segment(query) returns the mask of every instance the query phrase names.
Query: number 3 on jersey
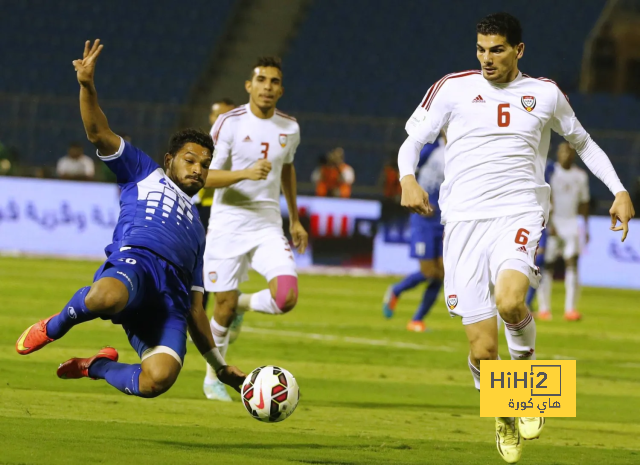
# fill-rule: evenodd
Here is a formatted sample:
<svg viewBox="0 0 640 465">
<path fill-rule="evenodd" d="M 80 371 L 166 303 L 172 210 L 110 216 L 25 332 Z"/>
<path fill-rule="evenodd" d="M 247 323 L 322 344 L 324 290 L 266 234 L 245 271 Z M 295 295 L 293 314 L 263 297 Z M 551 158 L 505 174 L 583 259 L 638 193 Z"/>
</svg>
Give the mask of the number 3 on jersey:
<svg viewBox="0 0 640 465">
<path fill-rule="evenodd" d="M 267 159 L 269 148 L 269 143 L 263 142 L 260 145 L 264 147 L 262 151 L 260 152 L 265 156 L 262 158 Z"/>
<path fill-rule="evenodd" d="M 499 127 L 508 127 L 510 124 L 510 113 L 505 110 L 511 106 L 507 103 L 503 103 L 498 105 L 498 115 L 497 122 Z"/>
</svg>

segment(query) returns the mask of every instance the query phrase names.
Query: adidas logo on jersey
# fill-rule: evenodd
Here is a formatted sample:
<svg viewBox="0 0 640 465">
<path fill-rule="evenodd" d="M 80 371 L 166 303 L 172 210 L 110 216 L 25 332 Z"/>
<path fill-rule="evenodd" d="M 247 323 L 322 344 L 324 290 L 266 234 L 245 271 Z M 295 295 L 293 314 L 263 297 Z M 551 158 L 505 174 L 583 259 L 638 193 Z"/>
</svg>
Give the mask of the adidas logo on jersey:
<svg viewBox="0 0 640 465">
<path fill-rule="evenodd" d="M 481 97 L 483 96 L 479 95 L 474 99 L 473 98 L 472 103 L 486 103 L 486 101 Z"/>
<path fill-rule="evenodd" d="M 516 251 L 522 252 L 526 254 L 527 252 L 527 250 L 525 246 L 522 246 L 518 248 L 517 247 Z"/>
<path fill-rule="evenodd" d="M 244 138 L 243 142 L 252 142 L 252 141 L 249 135 L 248 135 Z"/>
</svg>

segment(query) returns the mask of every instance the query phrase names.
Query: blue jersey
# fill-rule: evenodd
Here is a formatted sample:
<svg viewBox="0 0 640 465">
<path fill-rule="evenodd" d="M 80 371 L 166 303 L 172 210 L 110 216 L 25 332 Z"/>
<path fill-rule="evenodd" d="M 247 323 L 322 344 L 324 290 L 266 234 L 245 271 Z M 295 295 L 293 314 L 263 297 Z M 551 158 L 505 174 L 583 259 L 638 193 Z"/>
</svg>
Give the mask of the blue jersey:
<svg viewBox="0 0 640 465">
<path fill-rule="evenodd" d="M 417 180 L 420 185 L 429 195 L 429 203 L 434 207 L 434 216 L 428 217 L 421 217 L 427 221 L 440 223 L 440 210 L 438 206 L 440 187 L 444 180 L 444 158 L 445 146 L 443 138 L 439 138 L 434 144 L 426 144 L 421 151 L 418 166 Z"/>
<path fill-rule="evenodd" d="M 171 263 L 181 271 L 187 284 L 198 290 L 203 290 L 203 277 L 202 272 L 205 241 L 205 231 L 199 219 L 198 213 L 189 196 L 167 177 L 162 168 L 141 150 L 122 140 L 118 152 L 110 156 L 99 156 L 114 173 L 121 189 L 120 202 L 121 211 L 113 236 L 113 242 L 104 250 L 108 256 L 126 246 L 139 247 L 149 250 Z"/>
</svg>

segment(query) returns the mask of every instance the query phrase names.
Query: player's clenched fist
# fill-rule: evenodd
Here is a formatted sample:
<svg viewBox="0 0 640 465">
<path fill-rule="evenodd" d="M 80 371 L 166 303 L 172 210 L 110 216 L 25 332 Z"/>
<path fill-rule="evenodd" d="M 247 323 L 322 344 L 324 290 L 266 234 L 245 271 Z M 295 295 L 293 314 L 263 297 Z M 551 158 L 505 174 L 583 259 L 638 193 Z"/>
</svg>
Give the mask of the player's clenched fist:
<svg viewBox="0 0 640 465">
<path fill-rule="evenodd" d="M 240 392 L 240 389 L 246 377 L 246 375 L 235 366 L 222 366 L 217 372 L 218 379 L 225 384 L 230 386 L 238 392 Z"/>
<path fill-rule="evenodd" d="M 433 212 L 433 211 L 429 203 L 429 199 L 428 195 L 417 182 L 414 176 L 404 176 L 401 181 L 402 190 L 401 205 L 416 213 L 427 216 Z"/>
<path fill-rule="evenodd" d="M 265 159 L 261 159 L 254 163 L 248 170 L 248 175 L 247 179 L 256 181 L 266 179 L 272 167 L 271 162 Z"/>
<path fill-rule="evenodd" d="M 82 59 L 73 60 L 73 65 L 77 73 L 78 82 L 83 86 L 89 86 L 93 84 L 94 78 L 95 66 L 98 57 L 103 49 L 103 45 L 100 44 L 100 39 L 96 39 L 91 47 L 90 42 L 86 40 Z"/>
</svg>

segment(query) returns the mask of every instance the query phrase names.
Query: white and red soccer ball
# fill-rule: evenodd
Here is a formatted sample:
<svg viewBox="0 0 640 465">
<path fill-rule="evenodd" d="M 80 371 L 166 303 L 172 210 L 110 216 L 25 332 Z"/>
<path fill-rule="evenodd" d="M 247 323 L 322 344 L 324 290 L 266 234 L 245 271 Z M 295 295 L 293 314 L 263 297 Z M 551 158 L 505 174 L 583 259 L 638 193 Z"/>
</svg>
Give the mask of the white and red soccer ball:
<svg viewBox="0 0 640 465">
<path fill-rule="evenodd" d="M 282 368 L 274 366 L 265 366 L 254 369 L 246 378 L 242 386 L 241 392 L 243 404 L 251 416 L 258 420 L 266 422 L 277 422 L 282 421 L 291 415 L 297 406 L 300 395 L 298 385 L 293 375 L 288 371 Z"/>
</svg>

